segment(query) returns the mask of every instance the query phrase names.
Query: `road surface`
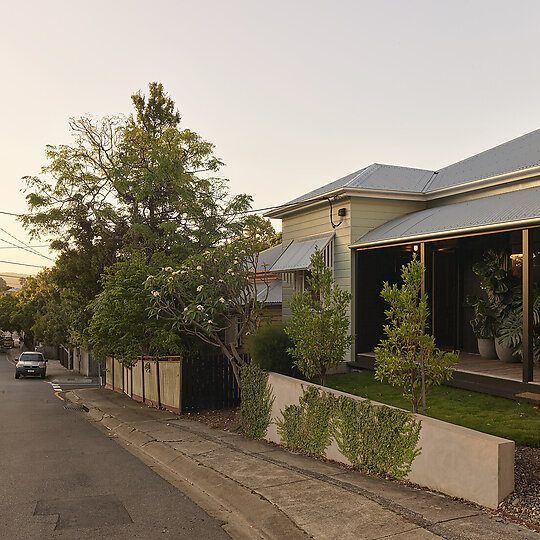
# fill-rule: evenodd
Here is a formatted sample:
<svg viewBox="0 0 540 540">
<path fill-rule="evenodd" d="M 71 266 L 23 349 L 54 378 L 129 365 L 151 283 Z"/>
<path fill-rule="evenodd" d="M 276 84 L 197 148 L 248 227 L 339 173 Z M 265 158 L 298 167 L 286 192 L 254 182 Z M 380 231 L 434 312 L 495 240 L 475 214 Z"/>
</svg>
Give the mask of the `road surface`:
<svg viewBox="0 0 540 540">
<path fill-rule="evenodd" d="M 116 443 L 85 420 L 83 411 L 73 410 L 62 398 L 62 392 L 82 385 L 95 386 L 91 380 L 59 378 L 52 373 L 44 380 L 37 378 L 23 378 L 16 380 L 14 366 L 5 354 L 0 354 L 0 451 L 1 459 L 0 486 L 0 538 L 70 538 L 202 538 L 229 538 L 218 523 L 184 495 Z"/>
</svg>

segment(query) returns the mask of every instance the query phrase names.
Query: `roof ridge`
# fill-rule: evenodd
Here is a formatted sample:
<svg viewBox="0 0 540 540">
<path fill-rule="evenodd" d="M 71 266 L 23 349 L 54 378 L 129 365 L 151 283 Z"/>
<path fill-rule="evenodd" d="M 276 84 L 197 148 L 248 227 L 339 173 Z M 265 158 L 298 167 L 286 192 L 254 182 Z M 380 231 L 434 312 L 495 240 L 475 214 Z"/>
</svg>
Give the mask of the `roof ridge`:
<svg viewBox="0 0 540 540">
<path fill-rule="evenodd" d="M 424 186 L 421 190 L 421 193 L 424 193 L 428 191 L 431 185 L 439 173 L 439 171 L 433 171 L 432 175 L 431 176 L 428 180 Z"/>
<path fill-rule="evenodd" d="M 439 169 L 436 172 L 438 173 L 444 170 L 459 164 L 477 157 L 488 152 L 492 151 L 504 146 L 511 144 L 520 139 L 525 139 L 523 138 L 528 137 L 534 133 L 540 132 L 540 128 L 539 128 L 514 138 L 491 147 L 472 155 L 457 161 Z"/>
<path fill-rule="evenodd" d="M 362 183 L 366 180 L 371 176 L 372 176 L 377 169 L 381 167 L 381 164 L 375 163 L 373 163 L 368 166 L 362 169 L 359 173 L 343 186 L 344 187 L 348 186 L 355 180 L 362 175 L 365 175 L 365 178 L 364 178 Z"/>
</svg>

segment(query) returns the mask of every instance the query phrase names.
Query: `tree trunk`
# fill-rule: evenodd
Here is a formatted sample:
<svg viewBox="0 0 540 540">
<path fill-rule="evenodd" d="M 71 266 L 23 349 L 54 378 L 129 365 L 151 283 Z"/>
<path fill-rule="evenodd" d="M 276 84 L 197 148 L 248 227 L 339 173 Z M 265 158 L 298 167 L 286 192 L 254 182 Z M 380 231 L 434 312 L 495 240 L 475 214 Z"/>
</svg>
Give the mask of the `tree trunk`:
<svg viewBox="0 0 540 540">
<path fill-rule="evenodd" d="M 222 344 L 220 347 L 221 350 L 225 355 L 229 361 L 235 378 L 240 389 L 241 386 L 240 373 L 240 367 L 245 363 L 238 354 L 236 350 L 232 345 L 230 350 L 228 347 Z"/>
<path fill-rule="evenodd" d="M 326 386 L 326 369 L 325 367 L 321 367 L 320 370 L 319 375 L 321 383 L 321 386 Z"/>
<path fill-rule="evenodd" d="M 425 416 L 426 412 L 426 396 L 425 375 L 425 371 L 424 356 L 422 352 L 421 357 L 421 381 L 422 403 L 422 407 L 423 413 Z"/>
</svg>

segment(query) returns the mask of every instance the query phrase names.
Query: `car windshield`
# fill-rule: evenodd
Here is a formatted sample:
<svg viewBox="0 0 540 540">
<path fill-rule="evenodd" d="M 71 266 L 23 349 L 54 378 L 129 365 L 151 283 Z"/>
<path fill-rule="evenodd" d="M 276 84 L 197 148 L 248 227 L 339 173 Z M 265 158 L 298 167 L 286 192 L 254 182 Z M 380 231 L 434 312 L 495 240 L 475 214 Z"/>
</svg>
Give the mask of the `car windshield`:
<svg viewBox="0 0 540 540">
<path fill-rule="evenodd" d="M 43 361 L 43 357 L 41 354 L 37 353 L 25 353 L 20 356 L 19 360 L 22 361 Z"/>
</svg>

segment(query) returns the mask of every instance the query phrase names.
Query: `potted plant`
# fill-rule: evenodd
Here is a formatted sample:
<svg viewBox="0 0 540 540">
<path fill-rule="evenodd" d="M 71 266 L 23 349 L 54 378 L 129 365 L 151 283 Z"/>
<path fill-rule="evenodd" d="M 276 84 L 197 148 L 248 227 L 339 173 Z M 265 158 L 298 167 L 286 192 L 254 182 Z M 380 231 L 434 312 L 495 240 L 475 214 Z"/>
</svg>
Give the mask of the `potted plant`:
<svg viewBox="0 0 540 540">
<path fill-rule="evenodd" d="M 511 325 L 515 331 L 517 305 L 520 301 L 518 286 L 506 270 L 505 265 L 506 257 L 504 253 L 489 249 L 484 253 L 481 261 L 472 266 L 473 272 L 481 277 L 480 287 L 485 291 L 487 298 L 486 308 L 488 313 L 492 314 L 494 321 L 495 350 L 500 360 L 507 362 L 515 362 L 520 360 L 505 328 Z M 501 337 L 503 332 L 505 337 Z"/>
<path fill-rule="evenodd" d="M 515 293 L 515 301 L 507 312 L 506 315 L 499 325 L 498 336 L 499 348 L 509 350 L 510 352 L 501 350 L 502 360 L 509 362 L 517 362 L 521 361 L 523 354 L 523 305 L 521 293 Z M 534 326 L 533 333 L 533 354 L 535 359 L 540 358 L 540 336 L 537 330 L 540 323 L 540 294 L 535 290 L 535 297 L 533 305 L 533 322 Z"/>
<path fill-rule="evenodd" d="M 473 332 L 477 339 L 479 352 L 482 357 L 488 359 L 496 359 L 497 357 L 495 346 L 495 319 L 489 309 L 486 301 L 472 296 L 467 302 L 474 307 L 475 317 L 470 322 Z"/>
</svg>

